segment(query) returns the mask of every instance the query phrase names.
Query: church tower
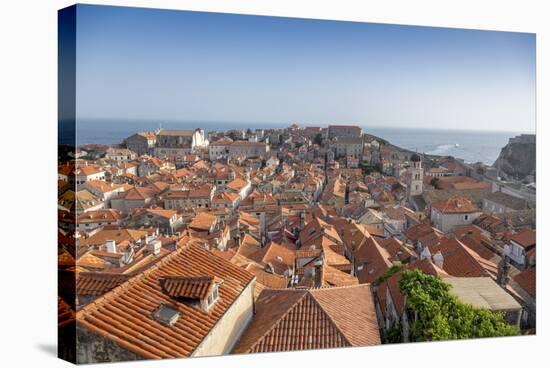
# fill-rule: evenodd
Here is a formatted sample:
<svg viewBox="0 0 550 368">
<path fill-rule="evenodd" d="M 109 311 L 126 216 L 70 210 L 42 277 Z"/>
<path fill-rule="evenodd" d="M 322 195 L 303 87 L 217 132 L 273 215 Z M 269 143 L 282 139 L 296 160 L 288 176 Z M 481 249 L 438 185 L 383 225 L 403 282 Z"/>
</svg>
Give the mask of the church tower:
<svg viewBox="0 0 550 368">
<path fill-rule="evenodd" d="M 407 185 L 407 197 L 410 202 L 411 197 L 414 196 L 421 195 L 423 191 L 423 176 L 422 161 L 420 156 L 416 153 L 413 153 L 410 158 L 411 165 L 408 169 L 409 173 Z"/>
</svg>

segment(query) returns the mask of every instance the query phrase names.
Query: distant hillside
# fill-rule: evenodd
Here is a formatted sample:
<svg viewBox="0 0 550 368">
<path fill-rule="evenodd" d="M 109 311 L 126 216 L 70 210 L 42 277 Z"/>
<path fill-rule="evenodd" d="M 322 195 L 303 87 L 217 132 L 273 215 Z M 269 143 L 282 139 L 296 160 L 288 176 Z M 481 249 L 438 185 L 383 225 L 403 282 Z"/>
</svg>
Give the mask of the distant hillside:
<svg viewBox="0 0 550 368">
<path fill-rule="evenodd" d="M 504 147 L 502 149 L 499 156 L 493 165 L 496 168 L 502 173 L 515 179 L 521 180 L 530 175 L 536 176 L 536 142 L 533 135 L 522 135 L 522 136 L 511 138 L 509 143 Z"/>
</svg>

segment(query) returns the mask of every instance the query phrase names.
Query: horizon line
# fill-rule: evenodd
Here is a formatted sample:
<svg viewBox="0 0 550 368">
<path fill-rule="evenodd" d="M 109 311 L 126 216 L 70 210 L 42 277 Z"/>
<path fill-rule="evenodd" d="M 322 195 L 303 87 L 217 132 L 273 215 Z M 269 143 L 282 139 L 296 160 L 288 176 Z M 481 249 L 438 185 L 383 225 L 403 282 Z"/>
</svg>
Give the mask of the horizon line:
<svg viewBox="0 0 550 368">
<path fill-rule="evenodd" d="M 102 117 L 78 117 L 75 119 L 58 119 L 60 122 L 68 120 L 95 120 L 99 121 L 118 120 L 128 123 L 133 120 L 141 122 L 160 123 L 207 123 L 230 124 L 234 123 L 241 124 L 255 124 L 260 125 L 260 128 L 269 125 L 278 125 L 275 127 L 268 127 L 268 129 L 274 129 L 285 128 L 295 124 L 301 127 L 327 127 L 331 125 L 354 125 L 363 128 L 401 129 L 424 130 L 447 131 L 476 132 L 485 132 L 490 133 L 494 132 L 509 133 L 536 134 L 536 125 L 534 130 L 526 129 L 511 130 L 507 129 L 498 130 L 458 128 L 448 128 L 417 126 L 389 125 L 381 125 L 378 123 L 373 125 L 360 123 L 325 123 L 321 124 L 315 123 L 305 123 L 293 121 L 287 122 L 266 121 L 222 120 L 196 119 L 177 119 L 171 118 L 167 119 L 159 118 L 146 118 Z"/>
</svg>

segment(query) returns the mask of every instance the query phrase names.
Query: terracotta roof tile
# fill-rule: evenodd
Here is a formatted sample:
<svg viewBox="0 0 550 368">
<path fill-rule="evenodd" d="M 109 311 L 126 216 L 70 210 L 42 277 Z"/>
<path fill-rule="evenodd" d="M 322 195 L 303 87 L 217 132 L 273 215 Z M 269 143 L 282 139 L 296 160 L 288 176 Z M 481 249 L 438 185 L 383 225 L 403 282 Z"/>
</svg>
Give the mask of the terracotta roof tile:
<svg viewBox="0 0 550 368">
<path fill-rule="evenodd" d="M 511 236 L 510 240 L 511 240 L 524 247 L 524 248 L 528 248 L 536 245 L 536 231 L 529 229 L 524 229 Z"/>
<path fill-rule="evenodd" d="M 129 279 L 131 276 L 120 274 L 115 274 L 92 272 L 78 272 L 76 278 L 76 291 L 78 295 L 100 296 L 113 289 Z"/>
<path fill-rule="evenodd" d="M 323 264 L 321 271 L 321 287 L 347 286 L 359 284 L 359 280 L 355 277 L 346 272 L 337 269 L 328 265 Z"/>
<path fill-rule="evenodd" d="M 513 280 L 526 292 L 532 297 L 536 298 L 536 267 L 531 267 L 519 273 L 513 277 Z"/>
<path fill-rule="evenodd" d="M 195 216 L 189 225 L 189 229 L 190 228 L 198 230 L 209 230 L 214 226 L 217 221 L 217 217 L 216 216 L 209 213 L 203 212 L 201 212 Z"/>
<path fill-rule="evenodd" d="M 433 255 L 439 252 L 443 255 L 443 268 L 449 275 L 457 277 L 483 277 L 489 275 L 479 262 L 479 259 L 476 259 L 464 244 L 454 238 L 442 238 L 438 244 L 429 246 L 430 253 Z"/>
<path fill-rule="evenodd" d="M 258 263 L 262 263 L 263 258 L 267 251 L 267 247 L 262 247 L 260 242 L 250 235 L 249 234 L 245 234 L 238 249 L 236 254 Z"/>
<path fill-rule="evenodd" d="M 269 352 L 372 345 L 381 344 L 374 306 L 370 289 L 370 285 L 358 285 L 349 287 L 308 290 L 287 289 L 283 290 L 264 289 L 256 303 L 256 316 L 248 329 L 243 335 L 235 349 L 234 353 L 255 352 Z"/>
<path fill-rule="evenodd" d="M 84 307 L 77 314 L 77 321 L 81 327 L 112 341 L 144 358 L 170 358 L 190 356 L 222 316 L 254 278 L 252 274 L 216 256 L 193 242 L 189 242 L 148 269 Z M 162 289 L 160 280 L 167 276 L 191 276 L 201 274 L 217 277 L 225 281 L 219 287 L 219 299 L 207 312 L 173 298 Z M 162 303 L 171 305 L 182 314 L 174 325 L 168 326 L 158 322 L 152 316 Z"/>
<path fill-rule="evenodd" d="M 262 262 L 266 264 L 269 263 L 274 267 L 276 273 L 281 274 L 288 269 L 292 269 L 294 265 L 296 257 L 296 252 L 297 250 L 294 244 L 286 243 L 280 244 L 272 241 L 268 244 L 267 249 L 263 258 L 262 257 Z"/>
<path fill-rule="evenodd" d="M 75 313 L 71 306 L 67 303 L 60 297 L 58 297 L 58 329 L 64 328 L 70 325 L 73 325 L 75 321 Z"/>
<path fill-rule="evenodd" d="M 463 197 L 457 197 L 453 198 L 450 198 L 446 200 L 440 201 L 432 204 L 432 208 L 436 209 L 443 213 L 463 213 L 480 212 L 480 209 L 475 205 L 468 199 Z"/>
<path fill-rule="evenodd" d="M 387 271 L 392 266 L 391 257 L 388 251 L 380 246 L 374 238 L 370 237 L 363 245 L 354 252 L 355 263 L 358 265 L 357 276 L 361 283 L 370 283 L 375 281 Z"/>
<path fill-rule="evenodd" d="M 221 283 L 221 280 L 217 279 L 210 275 L 199 275 L 195 276 L 165 276 L 159 279 L 159 280 L 164 291 L 172 297 L 176 298 L 181 297 L 193 299 L 204 299 L 212 290 L 216 283 Z"/>
<path fill-rule="evenodd" d="M 145 230 L 125 229 L 103 229 L 90 237 L 81 240 L 80 245 L 90 246 L 94 246 L 104 245 L 107 240 L 114 240 L 117 244 L 126 240 L 130 242 L 134 242 L 147 235 L 149 233 Z"/>
</svg>

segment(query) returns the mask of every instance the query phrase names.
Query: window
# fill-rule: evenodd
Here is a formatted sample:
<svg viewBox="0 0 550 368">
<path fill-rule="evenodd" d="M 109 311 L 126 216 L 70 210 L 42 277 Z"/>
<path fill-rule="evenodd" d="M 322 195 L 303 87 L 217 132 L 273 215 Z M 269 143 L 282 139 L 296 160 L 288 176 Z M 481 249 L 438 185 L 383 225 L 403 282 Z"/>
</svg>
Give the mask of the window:
<svg viewBox="0 0 550 368">
<path fill-rule="evenodd" d="M 466 221 L 469 219 L 469 215 L 465 215 L 464 218 L 465 222 Z"/>
<path fill-rule="evenodd" d="M 153 314 L 153 318 L 159 322 L 166 325 L 174 325 L 177 321 L 181 313 L 174 307 L 169 306 L 162 303 L 158 308 Z"/>
<path fill-rule="evenodd" d="M 218 296 L 218 285 L 216 285 L 213 290 L 211 294 L 208 296 L 207 301 L 207 306 L 209 307 L 217 300 Z"/>
</svg>

